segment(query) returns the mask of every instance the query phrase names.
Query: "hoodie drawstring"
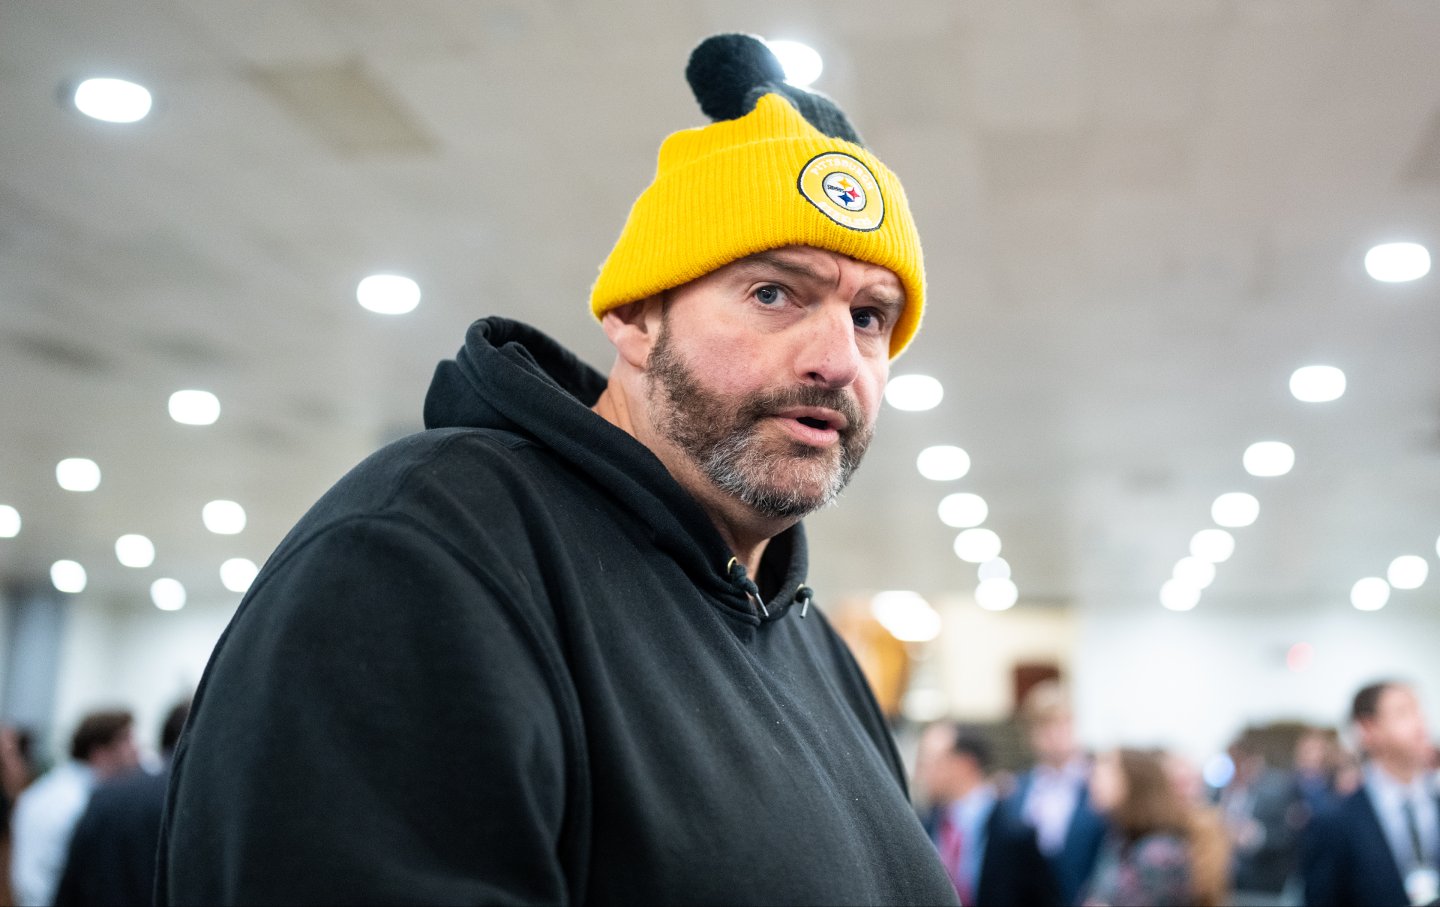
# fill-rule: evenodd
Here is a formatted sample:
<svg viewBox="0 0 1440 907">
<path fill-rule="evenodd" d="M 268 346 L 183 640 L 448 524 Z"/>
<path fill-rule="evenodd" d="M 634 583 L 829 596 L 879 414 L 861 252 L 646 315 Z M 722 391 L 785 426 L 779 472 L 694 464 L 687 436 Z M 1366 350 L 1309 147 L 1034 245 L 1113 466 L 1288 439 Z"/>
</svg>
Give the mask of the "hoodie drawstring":
<svg viewBox="0 0 1440 907">
<path fill-rule="evenodd" d="M 744 590 L 748 598 L 765 617 L 770 617 L 769 612 L 764 603 L 757 585 L 748 576 L 747 568 L 733 556 L 727 565 L 727 571 L 730 581 Z M 802 605 L 800 616 L 806 618 L 809 606 L 814 594 L 811 588 L 802 583 L 798 586 L 792 600 Z"/>
</svg>

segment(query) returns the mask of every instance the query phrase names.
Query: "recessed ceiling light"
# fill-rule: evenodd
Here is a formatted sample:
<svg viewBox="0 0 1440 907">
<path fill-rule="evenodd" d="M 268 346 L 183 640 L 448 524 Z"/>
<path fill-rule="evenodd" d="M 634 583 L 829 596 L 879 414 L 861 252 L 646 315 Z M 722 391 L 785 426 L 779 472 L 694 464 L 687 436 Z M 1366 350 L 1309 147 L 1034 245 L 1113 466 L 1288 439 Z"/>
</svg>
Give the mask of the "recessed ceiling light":
<svg viewBox="0 0 1440 907">
<path fill-rule="evenodd" d="M 932 640 L 939 635 L 942 623 L 940 616 L 919 593 L 911 591 L 887 591 L 878 593 L 871 600 L 871 611 L 876 620 L 898 640 L 910 642 L 924 642 Z"/>
<path fill-rule="evenodd" d="M 806 88 L 815 82 L 823 71 L 823 60 L 818 52 L 804 43 L 788 40 L 774 40 L 765 42 L 778 59 L 784 69 L 786 82 L 797 87 Z"/>
<path fill-rule="evenodd" d="M 948 445 L 938 445 L 923 449 L 917 457 L 917 468 L 923 477 L 936 481 L 948 481 L 961 478 L 967 474 L 971 465 L 970 457 L 962 448 Z"/>
<path fill-rule="evenodd" d="M 187 598 L 185 587 L 178 580 L 167 577 L 163 577 L 154 581 L 151 585 L 150 590 L 152 601 L 158 609 L 166 611 L 177 611 L 184 607 Z"/>
<path fill-rule="evenodd" d="M 1242 459 L 1244 467 L 1251 475 L 1258 477 L 1273 477 L 1285 475 L 1293 469 L 1295 454 L 1290 445 L 1277 441 L 1264 441 L 1254 443 L 1247 448 Z"/>
<path fill-rule="evenodd" d="M 14 538 L 19 534 L 22 524 L 21 517 L 17 509 L 9 505 L 0 505 L 0 538 Z"/>
<path fill-rule="evenodd" d="M 417 283 L 411 278 L 394 274 L 375 274 L 367 277 L 360 281 L 356 292 L 357 300 L 361 306 L 372 312 L 395 315 L 409 313 L 417 307 L 421 297 L 421 292 Z"/>
<path fill-rule="evenodd" d="M 992 611 L 1005 611 L 1014 605 L 1018 599 L 1018 589 L 1015 583 L 1007 578 L 991 578 L 982 580 L 977 586 L 975 593 L 975 599 L 977 604 L 984 609 Z"/>
<path fill-rule="evenodd" d="M 229 591 L 243 594 L 248 590 L 258 572 L 258 568 L 254 562 L 245 558 L 233 558 L 227 560 L 221 565 L 220 574 L 223 585 Z"/>
<path fill-rule="evenodd" d="M 1206 529 L 1195 533 L 1190 543 L 1190 552 L 1195 557 L 1215 563 L 1220 563 L 1229 559 L 1234 552 L 1235 544 L 1233 536 L 1223 529 Z"/>
<path fill-rule="evenodd" d="M 246 515 L 242 506 L 236 502 L 228 500 L 215 500 L 206 504 L 202 511 L 202 519 L 207 529 L 216 534 L 232 535 L 240 533 L 246 527 Z"/>
<path fill-rule="evenodd" d="M 1000 556 L 1002 545 L 998 534 L 987 528 L 971 528 L 958 534 L 954 543 L 954 551 L 959 558 L 970 563 L 980 564 Z"/>
<path fill-rule="evenodd" d="M 980 581 L 991 579 L 1010 579 L 1012 575 L 1011 568 L 1007 561 L 1001 557 L 996 557 L 982 563 L 978 568 L 977 575 Z"/>
<path fill-rule="evenodd" d="M 981 496 L 971 493 L 957 493 L 945 496 L 941 501 L 938 508 L 939 516 L 942 522 L 954 528 L 970 528 L 982 524 L 988 516 L 988 506 Z"/>
<path fill-rule="evenodd" d="M 1251 525 L 1257 519 L 1259 511 L 1259 502 L 1254 496 L 1243 492 L 1233 492 L 1220 495 L 1212 504 L 1212 517 L 1218 525 L 1231 528 L 1239 528 Z"/>
<path fill-rule="evenodd" d="M 132 123 L 142 119 L 151 111 L 152 99 L 150 92 L 141 85 L 126 80 L 111 78 L 93 78 L 84 80 L 77 86 L 73 98 L 75 106 L 83 113 L 95 119 L 113 123 Z"/>
<path fill-rule="evenodd" d="M 85 589 L 87 582 L 86 570 L 76 561 L 66 559 L 54 562 L 49 570 L 53 586 L 59 591 L 72 594 L 81 592 Z"/>
<path fill-rule="evenodd" d="M 1411 242 L 1398 242 L 1377 245 L 1371 248 L 1364 257 L 1365 270 L 1373 279 L 1383 282 L 1407 282 L 1425 276 L 1431 268 L 1430 254 L 1424 246 Z"/>
<path fill-rule="evenodd" d="M 153 543 L 146 536 L 137 534 L 126 534 L 118 538 L 115 544 L 115 551 L 117 559 L 122 565 L 133 568 L 145 568 L 151 566 L 155 558 L 155 549 Z"/>
<path fill-rule="evenodd" d="M 1356 609 L 1364 611 L 1375 611 L 1384 607 L 1388 600 L 1390 593 L 1390 587 L 1386 580 L 1376 577 L 1367 577 L 1356 582 L 1351 591 L 1351 602 Z"/>
<path fill-rule="evenodd" d="M 1313 365 L 1297 369 L 1292 375 L 1289 382 L 1290 392 L 1299 401 L 1320 403 L 1333 401 L 1342 396 L 1346 389 L 1346 376 L 1340 368 L 1324 365 Z"/>
<path fill-rule="evenodd" d="M 1193 556 L 1180 559 L 1174 567 L 1172 578 L 1200 590 L 1207 588 L 1213 583 L 1216 575 L 1216 568 L 1212 562 Z"/>
<path fill-rule="evenodd" d="M 1201 590 L 1176 579 L 1171 579 L 1163 584 L 1160 594 L 1161 603 L 1166 608 L 1173 611 L 1182 612 L 1191 610 L 1197 605 L 1201 595 Z"/>
<path fill-rule="evenodd" d="M 94 461 L 86 458 L 67 458 L 59 462 L 56 467 L 57 482 L 63 489 L 78 492 L 89 492 L 97 489 L 101 481 L 100 469 Z"/>
<path fill-rule="evenodd" d="M 1389 566 L 1387 572 L 1388 581 L 1394 589 L 1409 590 L 1418 588 L 1423 585 L 1428 575 L 1428 562 L 1422 557 L 1415 555 L 1403 555 L 1394 559 Z"/>
<path fill-rule="evenodd" d="M 189 389 L 177 391 L 170 396 L 168 403 L 168 410 L 172 419 L 178 423 L 199 426 L 210 425 L 216 422 L 220 413 L 220 404 L 217 397 L 212 393 L 202 390 Z"/>
<path fill-rule="evenodd" d="M 940 382 L 931 376 L 920 374 L 906 374 L 891 378 L 885 389 L 885 400 L 897 409 L 908 411 L 927 411 L 937 406 L 943 398 L 943 388 Z"/>
</svg>

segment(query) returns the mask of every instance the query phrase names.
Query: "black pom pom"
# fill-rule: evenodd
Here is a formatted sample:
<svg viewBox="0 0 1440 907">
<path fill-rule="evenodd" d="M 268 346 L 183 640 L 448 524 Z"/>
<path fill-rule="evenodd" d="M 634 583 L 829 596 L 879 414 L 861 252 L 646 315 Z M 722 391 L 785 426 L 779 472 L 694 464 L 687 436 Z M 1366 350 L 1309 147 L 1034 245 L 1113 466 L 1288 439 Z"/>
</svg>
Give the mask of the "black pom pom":
<svg viewBox="0 0 1440 907">
<path fill-rule="evenodd" d="M 686 70 L 686 77 L 703 112 L 714 120 L 737 119 L 749 113 L 754 107 L 754 97 L 765 92 L 753 93 L 760 86 L 780 87 L 784 82 L 784 70 L 777 58 L 759 38 L 743 34 L 720 34 L 706 39 L 692 52 Z"/>
</svg>

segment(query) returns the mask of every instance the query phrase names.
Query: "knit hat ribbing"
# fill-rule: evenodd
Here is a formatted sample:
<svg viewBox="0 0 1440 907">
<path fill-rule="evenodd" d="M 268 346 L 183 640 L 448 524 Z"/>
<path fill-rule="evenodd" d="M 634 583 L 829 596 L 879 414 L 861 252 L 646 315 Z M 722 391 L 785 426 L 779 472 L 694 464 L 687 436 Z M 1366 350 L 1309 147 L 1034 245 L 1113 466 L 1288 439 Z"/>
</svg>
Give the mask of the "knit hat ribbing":
<svg viewBox="0 0 1440 907">
<path fill-rule="evenodd" d="M 608 310 L 684 284 L 748 255 L 788 245 L 813 246 L 887 268 L 899 277 L 907 296 L 904 310 L 891 335 L 891 359 L 905 349 L 918 328 L 924 302 L 924 272 L 920 243 L 902 186 L 893 173 L 859 143 L 859 137 L 837 106 L 826 97 L 785 84 L 779 63 L 760 40 L 746 35 L 720 35 L 708 39 L 693 52 L 686 72 L 703 111 L 719 120 L 707 126 L 675 132 L 662 143 L 655 179 L 636 201 L 619 238 L 591 291 L 591 309 L 598 319 Z"/>
</svg>

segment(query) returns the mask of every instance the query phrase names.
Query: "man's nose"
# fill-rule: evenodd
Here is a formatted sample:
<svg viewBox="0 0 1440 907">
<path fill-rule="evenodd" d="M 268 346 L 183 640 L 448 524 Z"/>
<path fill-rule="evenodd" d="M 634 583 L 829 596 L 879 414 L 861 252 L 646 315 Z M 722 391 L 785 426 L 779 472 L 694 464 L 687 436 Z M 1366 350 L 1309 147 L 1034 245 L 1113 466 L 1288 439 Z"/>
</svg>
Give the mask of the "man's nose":
<svg viewBox="0 0 1440 907">
<path fill-rule="evenodd" d="M 849 386 L 856 378 L 862 365 L 862 357 L 856 340 L 854 322 L 848 304 L 827 304 L 808 319 L 796 362 L 798 374 L 805 382 L 825 387 L 838 388 Z"/>
</svg>

